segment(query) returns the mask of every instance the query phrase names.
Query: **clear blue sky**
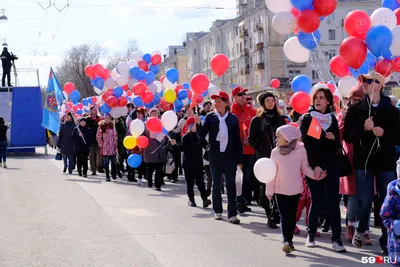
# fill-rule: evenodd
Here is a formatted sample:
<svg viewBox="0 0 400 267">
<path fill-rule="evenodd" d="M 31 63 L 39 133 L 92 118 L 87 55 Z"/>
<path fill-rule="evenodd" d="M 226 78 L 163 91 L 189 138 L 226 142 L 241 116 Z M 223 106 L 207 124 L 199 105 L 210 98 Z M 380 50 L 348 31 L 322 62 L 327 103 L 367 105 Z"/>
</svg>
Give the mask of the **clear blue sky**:
<svg viewBox="0 0 400 267">
<path fill-rule="evenodd" d="M 54 6 L 49 7 L 49 1 L 41 0 L 1 0 L 0 9 L 5 8 L 8 19 L 7 23 L 0 23 L 0 38 L 6 38 L 10 49 L 21 58 L 17 62 L 17 68 L 40 68 L 41 84 L 46 84 L 49 67 L 58 65 L 65 51 L 70 47 L 84 43 L 98 42 L 108 49 L 112 53 L 123 50 L 129 39 L 136 39 L 141 50 L 146 52 L 159 51 L 164 52 L 168 45 L 181 44 L 184 33 L 198 31 L 208 31 L 212 22 L 217 19 L 235 18 L 235 0 L 193 0 L 189 1 L 177 0 L 168 1 L 162 0 L 53 0 Z M 31 83 L 35 81 L 33 73 L 24 73 L 21 69 L 19 78 L 22 84 Z M 224 7 L 224 10 L 202 9 L 196 9 L 203 7 Z M 69 8 L 65 5 L 70 2 Z"/>
</svg>

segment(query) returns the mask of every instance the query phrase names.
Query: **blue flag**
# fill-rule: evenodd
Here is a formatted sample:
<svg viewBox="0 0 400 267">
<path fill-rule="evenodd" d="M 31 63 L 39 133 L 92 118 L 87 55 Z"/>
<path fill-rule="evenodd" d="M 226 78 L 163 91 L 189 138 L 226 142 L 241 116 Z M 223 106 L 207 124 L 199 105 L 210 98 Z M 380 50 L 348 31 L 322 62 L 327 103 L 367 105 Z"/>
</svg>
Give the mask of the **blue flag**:
<svg viewBox="0 0 400 267">
<path fill-rule="evenodd" d="M 50 71 L 47 90 L 45 99 L 43 115 L 42 126 L 52 132 L 57 134 L 59 130 L 60 126 L 60 118 L 58 108 L 58 106 L 62 104 L 65 98 L 60 85 L 52 69 Z"/>
</svg>

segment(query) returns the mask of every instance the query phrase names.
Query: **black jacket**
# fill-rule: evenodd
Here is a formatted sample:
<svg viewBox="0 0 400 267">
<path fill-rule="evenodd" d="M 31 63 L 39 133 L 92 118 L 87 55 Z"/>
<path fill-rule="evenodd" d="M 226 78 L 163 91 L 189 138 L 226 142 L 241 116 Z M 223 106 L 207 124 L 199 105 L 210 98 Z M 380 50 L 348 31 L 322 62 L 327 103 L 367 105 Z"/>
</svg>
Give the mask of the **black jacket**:
<svg viewBox="0 0 400 267">
<path fill-rule="evenodd" d="M 75 151 L 74 146 L 75 148 L 75 142 L 73 139 L 72 134 L 75 127 L 75 124 L 71 121 L 61 124 L 61 126 L 59 132 L 58 146 L 61 148 L 61 153 L 66 155 L 69 156 L 75 156 Z"/>
<path fill-rule="evenodd" d="M 262 128 L 262 117 L 257 116 L 252 119 L 250 126 L 249 135 L 248 139 L 249 143 L 256 151 L 257 155 L 257 159 L 265 157 L 270 158 L 273 149 L 277 145 L 273 142 L 275 134 L 276 134 L 273 129 L 276 129 L 282 125 L 286 125 L 286 121 L 284 116 L 277 116 L 271 119 L 271 127 Z"/>
<path fill-rule="evenodd" d="M 218 157 L 220 153 L 220 142 L 216 140 L 219 130 L 219 121 L 218 116 L 213 112 L 209 112 L 205 118 L 204 125 L 197 125 L 197 133 L 199 138 L 201 142 L 204 142 L 208 133 L 209 136 L 209 157 L 213 156 Z M 225 120 L 228 128 L 228 143 L 226 149 L 224 153 L 228 154 L 236 159 L 236 164 L 243 164 L 243 155 L 240 136 L 239 119 L 233 114 L 230 112 Z"/>
<path fill-rule="evenodd" d="M 0 125 L 0 142 L 4 142 L 7 141 L 7 130 L 9 128 L 5 125 Z"/>
<path fill-rule="evenodd" d="M 341 146 L 340 141 L 339 129 L 337 120 L 335 116 L 331 114 L 332 121 L 330 126 L 322 133 L 320 139 L 317 139 L 308 135 L 308 131 L 313 118 L 309 113 L 304 115 L 300 128 L 302 135 L 302 140 L 305 146 L 310 167 L 314 168 L 318 166 L 325 170 L 332 167 L 338 165 L 338 151 Z M 327 132 L 331 132 L 335 136 L 335 140 L 330 140 L 325 137 Z M 317 112 L 319 111 L 313 110 L 308 111 L 310 112 L 314 111 Z"/>
<path fill-rule="evenodd" d="M 184 168 L 188 168 L 192 170 L 195 169 L 201 169 L 203 166 L 203 157 L 202 159 L 203 152 L 202 145 L 196 133 L 190 132 L 183 136 L 182 141 L 182 151 L 184 152 L 183 161 L 183 166 Z"/>
<path fill-rule="evenodd" d="M 77 128 L 75 128 L 72 134 L 73 138 L 75 142 L 75 152 L 78 153 L 89 153 L 91 144 L 92 142 L 92 133 L 90 129 L 87 126 L 83 127 L 79 126 L 79 129 L 82 134 L 85 141 L 85 143 L 79 133 L 79 132 Z"/>
<path fill-rule="evenodd" d="M 101 120 L 101 117 L 97 116 L 96 115 L 96 119 L 92 119 L 90 116 L 86 118 L 87 126 L 91 131 L 91 135 L 92 144 L 98 144 L 96 137 L 97 132 L 99 125 L 98 127 L 98 122 L 102 121 Z"/>
<path fill-rule="evenodd" d="M 11 68 L 12 64 L 13 57 L 8 51 L 4 51 L 4 49 L 0 56 L 2 63 L 3 68 Z"/>
<path fill-rule="evenodd" d="M 400 138 L 400 122 L 399 111 L 392 105 L 389 97 L 381 94 L 381 101 L 377 107 L 372 107 L 371 114 L 375 127 L 381 127 L 384 131 L 384 135 L 379 138 L 380 147 L 378 149 L 378 143 L 375 136 L 372 131 L 364 131 L 364 125 L 369 116 L 369 98 L 366 96 L 364 100 L 356 105 L 349 108 L 345 119 L 343 135 L 343 139 L 348 143 L 353 143 L 353 160 L 354 168 L 364 170 L 365 168 L 370 171 L 379 172 L 394 172 L 396 164 L 395 146 L 399 144 Z"/>
</svg>

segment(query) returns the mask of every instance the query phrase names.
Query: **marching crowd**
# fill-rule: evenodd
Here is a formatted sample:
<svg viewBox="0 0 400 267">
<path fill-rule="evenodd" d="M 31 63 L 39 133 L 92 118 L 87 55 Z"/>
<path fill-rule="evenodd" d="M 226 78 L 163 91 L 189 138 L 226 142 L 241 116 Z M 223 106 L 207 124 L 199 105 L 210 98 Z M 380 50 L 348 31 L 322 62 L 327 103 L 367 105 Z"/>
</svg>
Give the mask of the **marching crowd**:
<svg viewBox="0 0 400 267">
<path fill-rule="evenodd" d="M 268 226 L 275 229 L 280 224 L 284 244 L 282 250 L 286 253 L 293 251 L 293 235 L 301 232 L 296 225 L 306 207 L 307 247 L 315 247 L 320 226 L 323 232 L 332 231 L 332 248 L 339 253 L 347 251 L 341 239 L 341 221 L 340 202 L 343 195 L 346 212 L 346 225 L 345 238 L 356 247 L 372 244 L 368 233 L 373 202 L 375 226 L 381 226 L 382 235 L 379 240 L 383 253 L 400 260 L 400 179 L 396 180 L 396 162 L 399 156 L 396 152 L 396 146 L 400 145 L 400 114 L 395 102 L 383 93 L 385 77 L 375 72 L 359 76 L 360 84 L 350 90 L 349 98 L 342 99 L 342 110 L 335 109 L 333 95 L 328 87 L 320 86 L 311 94 L 312 105 L 306 114 L 300 115 L 290 108 L 281 111 L 278 98 L 271 92 L 263 92 L 256 98 L 261 108 L 255 109 L 253 100 L 245 94 L 247 90 L 239 86 L 232 90 L 232 97 L 223 91 L 211 96 L 211 101 L 206 101 L 201 108 L 189 107 L 177 113 L 179 121 L 175 129 L 167 133 L 153 133 L 146 130 L 143 134 L 148 137 L 149 143 L 145 149 L 125 150 L 123 140 L 129 133 L 130 122 L 135 119 L 144 120 L 151 117 L 160 117 L 163 111 L 158 106 L 147 110 L 128 104 L 129 115 L 116 119 L 109 114 L 100 117 L 96 106 L 92 106 L 88 115 L 79 118 L 76 126 L 72 114 L 65 114 L 58 136 L 58 140 L 53 140 L 61 150 L 65 171 L 71 173 L 76 167 L 80 176 L 87 177 L 89 168 L 92 174 L 105 173 L 107 181 L 127 174 L 127 180 L 141 184 L 144 178 L 149 188 L 153 187 L 153 172 L 155 190 L 161 190 L 166 175 L 173 184 L 184 172 L 190 206 L 196 207 L 194 188 L 195 183 L 200 193 L 203 208 L 212 205 L 216 220 L 221 220 L 223 211 L 222 196 L 225 186 L 228 202 L 228 222 L 239 225 L 238 213 L 252 212 L 249 206 L 255 202 L 264 208 Z M 253 170 L 256 160 L 267 157 L 274 161 L 277 167 L 277 173 L 274 179 L 266 184 L 260 183 L 255 176 Z M 131 153 L 142 154 L 143 163 L 135 169 L 124 163 Z M 237 196 L 236 175 L 238 168 L 243 171 L 242 193 Z"/>
</svg>

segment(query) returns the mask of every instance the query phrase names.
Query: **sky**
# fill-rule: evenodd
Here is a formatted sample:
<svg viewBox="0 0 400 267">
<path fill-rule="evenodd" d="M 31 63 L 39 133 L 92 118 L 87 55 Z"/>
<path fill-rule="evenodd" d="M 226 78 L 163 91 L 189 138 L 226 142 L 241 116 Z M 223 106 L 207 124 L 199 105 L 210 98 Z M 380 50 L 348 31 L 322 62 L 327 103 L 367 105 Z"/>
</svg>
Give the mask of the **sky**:
<svg viewBox="0 0 400 267">
<path fill-rule="evenodd" d="M 208 31 L 214 20 L 234 18 L 236 14 L 236 0 L 193 0 L 189 1 L 177 0 L 59 0 L 0 0 L 0 10 L 5 8 L 5 14 L 8 18 L 7 22 L 0 23 L 0 44 L 5 37 L 10 51 L 17 55 L 19 59 L 16 63 L 20 85 L 37 85 L 36 70 L 39 69 L 41 85 L 46 85 L 50 67 L 56 67 L 62 60 L 65 53 L 70 47 L 86 43 L 99 43 L 111 54 L 123 51 L 130 40 L 137 39 L 140 51 L 147 52 L 160 51 L 165 52 L 169 45 L 180 45 L 186 32 Z M 224 9 L 213 9 L 209 7 L 223 7 Z M 103 63 L 106 59 L 102 59 Z"/>
</svg>

